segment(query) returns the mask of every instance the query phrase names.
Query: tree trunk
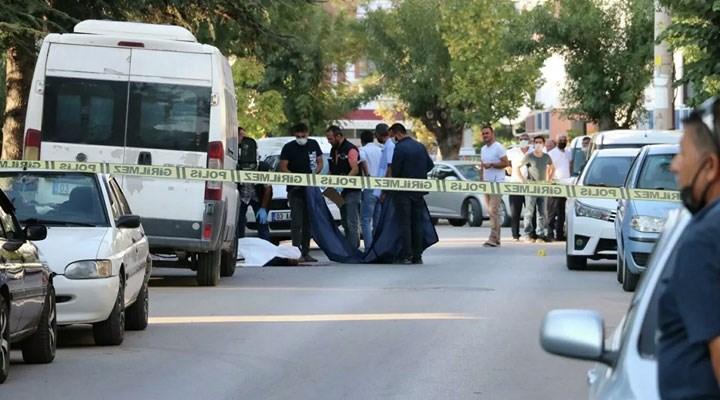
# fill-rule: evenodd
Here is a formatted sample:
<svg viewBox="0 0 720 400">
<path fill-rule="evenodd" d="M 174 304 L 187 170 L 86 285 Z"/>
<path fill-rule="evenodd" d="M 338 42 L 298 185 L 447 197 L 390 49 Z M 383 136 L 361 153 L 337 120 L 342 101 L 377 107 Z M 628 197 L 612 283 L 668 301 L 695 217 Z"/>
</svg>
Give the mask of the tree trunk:
<svg viewBox="0 0 720 400">
<path fill-rule="evenodd" d="M 423 123 L 434 135 L 437 141 L 442 160 L 455 160 L 459 158 L 459 151 L 462 145 L 463 131 L 463 124 L 459 124 L 443 118 L 447 113 L 443 111 L 435 111 L 430 114 L 434 117 L 429 119 L 426 115 L 420 118 Z M 434 118 L 439 115 L 442 118 Z"/>
<path fill-rule="evenodd" d="M 607 115 L 602 117 L 601 117 L 599 121 L 598 122 L 598 127 L 599 131 L 603 131 L 617 129 L 619 125 L 618 124 L 615 119 L 614 116 Z"/>
<path fill-rule="evenodd" d="M 17 45 L 8 49 L 6 55 L 6 100 L 2 130 L 3 137 L 2 145 L 1 159 L 18 159 L 22 158 L 23 132 L 29 94 L 31 86 L 35 60 L 35 56 L 27 50 L 33 48 L 32 44 L 25 46 Z"/>
</svg>

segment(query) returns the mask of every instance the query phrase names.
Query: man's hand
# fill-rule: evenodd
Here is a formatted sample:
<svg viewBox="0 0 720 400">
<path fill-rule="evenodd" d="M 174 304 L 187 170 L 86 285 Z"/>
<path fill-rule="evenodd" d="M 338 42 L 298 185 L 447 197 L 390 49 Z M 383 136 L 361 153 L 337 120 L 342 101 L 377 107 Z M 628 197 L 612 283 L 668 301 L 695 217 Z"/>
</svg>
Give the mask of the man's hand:
<svg viewBox="0 0 720 400">
<path fill-rule="evenodd" d="M 267 211 L 265 208 L 261 208 L 258 212 L 256 216 L 256 219 L 258 223 L 262 225 L 266 225 L 267 223 L 267 218 L 268 216 Z"/>
<path fill-rule="evenodd" d="M 711 362 L 717 382 L 718 386 L 720 386 L 720 335 L 708 342 L 708 346 L 710 354 Z"/>
</svg>

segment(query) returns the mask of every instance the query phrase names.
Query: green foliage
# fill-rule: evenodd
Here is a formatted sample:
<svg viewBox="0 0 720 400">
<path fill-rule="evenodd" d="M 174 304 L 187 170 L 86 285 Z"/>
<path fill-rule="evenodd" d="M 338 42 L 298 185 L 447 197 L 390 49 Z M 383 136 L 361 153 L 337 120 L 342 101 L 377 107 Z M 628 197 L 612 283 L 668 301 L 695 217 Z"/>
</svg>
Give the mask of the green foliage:
<svg viewBox="0 0 720 400">
<path fill-rule="evenodd" d="M 244 128 L 249 135 L 258 138 L 267 133 L 275 132 L 281 125 L 287 121 L 283 109 L 283 99 L 280 93 L 274 90 L 260 91 L 258 88 L 264 77 L 264 66 L 256 59 L 251 57 L 237 58 L 232 66 L 232 70 L 237 100 L 238 125 Z"/>
<path fill-rule="evenodd" d="M 536 30 L 539 34 L 539 47 L 557 52 L 565 57 L 568 82 L 563 92 L 563 99 L 568 114 L 598 123 L 601 129 L 620 127 L 631 127 L 642 113 L 643 95 L 652 78 L 653 36 L 654 9 L 652 0 L 559 0 L 551 4 L 537 8 L 533 13 Z"/>
<path fill-rule="evenodd" d="M 383 79 L 383 87 L 408 105 L 408 115 L 420 119 L 435 136 L 444 159 L 455 158 L 460 147 L 463 129 L 466 123 L 483 123 L 494 122 L 503 117 L 515 117 L 519 107 L 533 97 L 539 75 L 540 56 L 523 51 L 530 39 L 530 31 L 524 28 L 524 15 L 517 12 L 511 0 L 492 1 L 488 0 L 404 0 L 396 2 L 393 10 L 370 12 L 366 21 L 366 29 L 369 43 L 368 52 Z"/>
<path fill-rule="evenodd" d="M 662 38 L 667 39 L 672 46 L 683 50 L 685 64 L 683 72 L 683 78 L 676 83 L 679 84 L 692 83 L 696 91 L 695 96 L 690 102 L 696 103 L 701 102 L 711 96 L 720 95 L 720 0 L 660 0 L 661 4 L 669 8 L 673 16 L 673 23 L 664 33 Z"/>
<path fill-rule="evenodd" d="M 0 52 L 0 115 L 4 115 L 5 106 L 6 90 L 4 82 L 5 82 L 5 71 L 6 67 L 5 62 L 5 55 Z"/>
</svg>

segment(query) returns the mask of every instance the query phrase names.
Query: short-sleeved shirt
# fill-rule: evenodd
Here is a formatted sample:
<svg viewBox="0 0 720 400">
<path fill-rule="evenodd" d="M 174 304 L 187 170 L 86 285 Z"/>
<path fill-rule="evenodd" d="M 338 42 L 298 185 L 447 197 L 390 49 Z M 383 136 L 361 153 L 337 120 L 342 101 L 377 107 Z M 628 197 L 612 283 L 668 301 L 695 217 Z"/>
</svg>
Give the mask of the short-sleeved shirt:
<svg viewBox="0 0 720 400">
<path fill-rule="evenodd" d="M 372 143 L 368 143 L 360 148 L 360 162 L 367 165 L 368 172 L 370 176 L 377 177 L 379 176 L 379 170 L 381 162 L 382 156 L 382 147 L 373 142 Z"/>
<path fill-rule="evenodd" d="M 399 178 L 427 179 L 427 174 L 434 167 L 434 163 L 430 157 L 425 147 L 420 143 L 410 137 L 407 137 L 397 143 L 392 161 L 392 176 Z"/>
<path fill-rule="evenodd" d="M 393 140 L 388 138 L 384 144 L 382 149 L 381 162 L 378 171 L 378 177 L 385 177 L 387 173 L 388 167 L 392 162 L 394 156 L 394 152 L 396 144 Z M 379 198 L 381 190 L 377 189 L 374 193 Z"/>
<path fill-rule="evenodd" d="M 502 157 L 506 157 L 507 153 L 504 147 L 499 142 L 495 141 L 494 144 L 481 146 L 481 159 L 483 163 L 499 163 Z M 483 180 L 493 182 L 505 182 L 505 170 L 501 168 L 483 169 Z"/>
<path fill-rule="evenodd" d="M 720 201 L 715 201 L 693 217 L 676 246 L 660 284 L 661 293 L 658 310 L 658 379 L 661 399 L 720 399 L 720 388 L 712 367 L 708 345 L 709 341 L 720 336 L 720 248 L 716 239 L 720 236 Z"/>
<path fill-rule="evenodd" d="M 567 148 L 564 150 L 560 150 L 557 146 L 547 154 L 551 157 L 555 170 L 554 179 L 566 179 L 571 177 L 570 170 L 571 152 Z"/>
<path fill-rule="evenodd" d="M 527 178 L 527 167 L 522 164 L 525 154 L 518 146 L 507 151 L 507 155 L 509 160 L 511 164 L 512 171 L 511 176 L 509 180 L 512 182 L 519 183 L 523 181 L 521 177 Z M 518 167 L 518 170 L 515 168 Z"/>
<path fill-rule="evenodd" d="M 528 171 L 528 180 L 533 181 L 545 181 L 547 178 L 547 166 L 552 164 L 552 159 L 547 153 L 543 153 L 540 157 L 536 156 L 534 153 L 529 151 L 522 160 L 522 165 L 526 166 Z"/>
<path fill-rule="evenodd" d="M 288 171 L 296 173 L 313 173 L 317 165 L 317 160 L 322 157 L 322 151 L 317 141 L 313 139 L 308 139 L 307 143 L 303 146 L 300 145 L 294 140 L 285 144 L 282 149 L 280 157 L 280 161 L 288 161 Z M 288 186 L 286 190 L 290 191 L 296 187 Z"/>
</svg>

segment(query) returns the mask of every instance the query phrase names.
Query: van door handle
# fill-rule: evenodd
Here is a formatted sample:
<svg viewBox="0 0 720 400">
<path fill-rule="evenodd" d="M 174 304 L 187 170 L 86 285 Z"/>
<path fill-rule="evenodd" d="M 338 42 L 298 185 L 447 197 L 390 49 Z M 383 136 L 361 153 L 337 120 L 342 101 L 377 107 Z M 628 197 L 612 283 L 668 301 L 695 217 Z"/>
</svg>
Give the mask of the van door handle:
<svg viewBox="0 0 720 400">
<path fill-rule="evenodd" d="M 145 151 L 141 151 L 139 154 L 138 159 L 138 164 L 141 165 L 152 165 L 152 156 L 150 152 Z"/>
</svg>

